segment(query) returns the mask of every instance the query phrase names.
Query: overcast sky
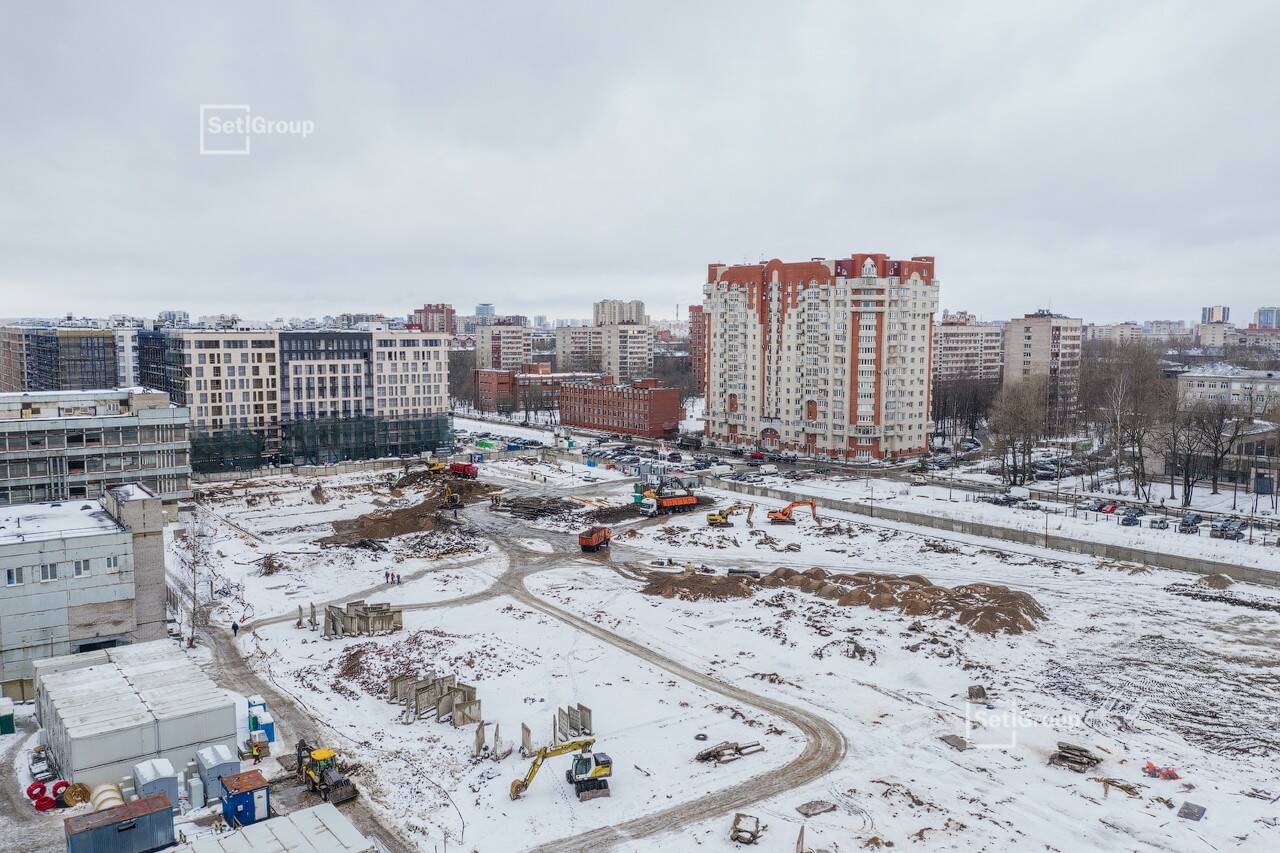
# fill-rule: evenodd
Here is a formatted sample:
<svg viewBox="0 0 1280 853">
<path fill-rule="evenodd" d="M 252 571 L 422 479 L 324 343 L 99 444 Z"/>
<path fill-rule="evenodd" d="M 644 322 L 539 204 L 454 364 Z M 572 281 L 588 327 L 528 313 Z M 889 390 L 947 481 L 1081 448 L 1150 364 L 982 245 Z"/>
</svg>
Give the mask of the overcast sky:
<svg viewBox="0 0 1280 853">
<path fill-rule="evenodd" d="M 736 3 L 72 3 L 5 4 L 0 46 L 0 316 L 131 313 L 150 316 L 165 308 L 267 319 L 361 310 L 399 314 L 425 302 L 450 301 L 466 314 L 484 300 L 505 313 L 587 316 L 596 297 L 644 298 L 658 318 L 700 299 L 707 264 L 883 251 L 897 257 L 936 255 L 942 306 L 1000 319 L 1043 307 L 1093 320 L 1197 318 L 1201 304 L 1227 303 L 1240 323 L 1260 304 L 1280 303 L 1272 262 L 1277 252 L 1280 5 L 1273 2 L 1031 3 Z M 201 104 L 247 104 L 256 117 L 314 122 L 311 136 L 253 137 L 249 156 L 200 155 Z"/>
</svg>

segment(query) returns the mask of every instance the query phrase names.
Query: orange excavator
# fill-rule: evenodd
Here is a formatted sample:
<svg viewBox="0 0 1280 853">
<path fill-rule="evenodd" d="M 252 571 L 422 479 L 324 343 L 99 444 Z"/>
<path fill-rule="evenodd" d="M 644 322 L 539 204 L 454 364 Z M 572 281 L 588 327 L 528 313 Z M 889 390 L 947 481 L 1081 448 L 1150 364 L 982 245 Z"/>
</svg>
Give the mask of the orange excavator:
<svg viewBox="0 0 1280 853">
<path fill-rule="evenodd" d="M 817 515 L 815 502 L 811 500 L 805 500 L 803 501 L 795 501 L 780 510 L 772 510 L 767 513 L 767 518 L 771 524 L 796 524 L 793 513 L 797 507 L 807 506 L 810 510 L 816 523 L 819 520 Z"/>
</svg>

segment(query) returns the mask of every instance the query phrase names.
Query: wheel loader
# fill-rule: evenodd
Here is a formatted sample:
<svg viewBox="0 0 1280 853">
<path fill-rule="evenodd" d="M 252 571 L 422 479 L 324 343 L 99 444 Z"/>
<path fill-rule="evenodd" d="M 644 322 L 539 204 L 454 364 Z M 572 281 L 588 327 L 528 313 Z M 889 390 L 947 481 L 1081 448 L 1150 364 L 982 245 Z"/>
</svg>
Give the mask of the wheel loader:
<svg viewBox="0 0 1280 853">
<path fill-rule="evenodd" d="M 322 748 L 312 749 L 305 740 L 299 740 L 295 746 L 298 760 L 297 774 L 310 790 L 319 794 L 325 802 L 339 804 L 356 798 L 358 794 L 357 788 L 338 770 L 336 753 L 332 749 Z"/>
</svg>

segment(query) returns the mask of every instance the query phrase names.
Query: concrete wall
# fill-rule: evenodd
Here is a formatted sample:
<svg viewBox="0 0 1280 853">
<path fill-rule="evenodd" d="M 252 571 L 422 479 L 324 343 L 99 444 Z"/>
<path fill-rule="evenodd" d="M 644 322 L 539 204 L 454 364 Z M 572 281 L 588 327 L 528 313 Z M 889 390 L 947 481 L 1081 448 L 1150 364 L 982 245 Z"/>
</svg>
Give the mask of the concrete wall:
<svg viewBox="0 0 1280 853">
<path fill-rule="evenodd" d="M 1184 556 L 1074 538 L 1051 533 L 1047 536 L 1042 533 L 1005 527 L 994 524 L 947 518 L 880 505 L 808 495 L 775 488 L 704 477 L 704 483 L 709 487 L 770 499 L 785 503 L 795 500 L 813 500 L 818 507 L 931 528 L 954 533 L 998 539 L 1034 546 L 1204 575 L 1224 574 L 1238 581 L 1280 586 L 1280 572 Z"/>
<path fill-rule="evenodd" d="M 106 492 L 102 499 L 103 506 L 130 531 L 132 539 L 134 594 L 134 627 L 131 633 L 131 640 L 137 643 L 166 637 L 166 606 L 165 601 L 166 579 L 163 531 L 166 519 L 163 503 L 157 496 L 139 497 L 140 490 Z M 133 495 L 128 499 L 120 500 L 122 494 Z"/>
</svg>

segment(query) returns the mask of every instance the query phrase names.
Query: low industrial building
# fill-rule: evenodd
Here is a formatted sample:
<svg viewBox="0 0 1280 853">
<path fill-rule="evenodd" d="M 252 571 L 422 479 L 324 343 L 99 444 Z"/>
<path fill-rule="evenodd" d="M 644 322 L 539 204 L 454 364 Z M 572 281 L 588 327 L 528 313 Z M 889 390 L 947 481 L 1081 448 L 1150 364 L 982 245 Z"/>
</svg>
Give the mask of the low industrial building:
<svg viewBox="0 0 1280 853">
<path fill-rule="evenodd" d="M 624 384 L 615 384 L 606 376 L 596 381 L 563 383 L 560 390 L 560 424 L 567 426 L 655 438 L 677 438 L 684 415 L 679 389 L 664 387 L 658 379 L 643 379 Z"/>
<path fill-rule="evenodd" d="M 95 499 L 115 485 L 139 483 L 170 504 L 190 496 L 191 467 L 187 409 L 172 404 L 165 393 L 141 388 L 107 390 L 0 393 L 0 506 L 35 502 Z"/>
<path fill-rule="evenodd" d="M 475 369 L 475 407 L 480 412 L 553 411 L 558 410 L 560 389 L 564 382 L 596 380 L 602 376 L 598 373 L 580 372 L 552 372 L 549 363 L 529 362 L 514 370 Z"/>
<path fill-rule="evenodd" d="M 35 665 L 36 717 L 41 727 L 40 740 L 60 778 L 91 786 L 117 782 L 131 775 L 135 766 L 151 759 L 164 758 L 174 767 L 185 768 L 203 748 L 220 744 L 234 749 L 237 738 L 236 697 L 215 685 L 173 642 L 162 640 L 37 661 Z"/>
<path fill-rule="evenodd" d="M 33 662 L 41 659 L 165 637 L 166 591 L 163 534 L 165 519 L 160 499 L 140 485 L 110 488 L 98 501 L 75 501 L 0 507 L 0 693 L 21 701 L 32 697 Z"/>
<path fill-rule="evenodd" d="M 242 853 L 246 851 L 277 851 L 281 853 L 378 853 L 383 847 L 360 833 L 352 823 L 329 802 L 256 823 L 234 831 L 205 836 L 177 846 L 171 853 Z"/>
</svg>

